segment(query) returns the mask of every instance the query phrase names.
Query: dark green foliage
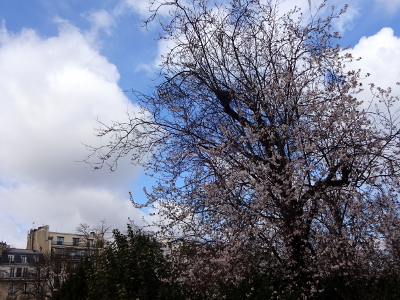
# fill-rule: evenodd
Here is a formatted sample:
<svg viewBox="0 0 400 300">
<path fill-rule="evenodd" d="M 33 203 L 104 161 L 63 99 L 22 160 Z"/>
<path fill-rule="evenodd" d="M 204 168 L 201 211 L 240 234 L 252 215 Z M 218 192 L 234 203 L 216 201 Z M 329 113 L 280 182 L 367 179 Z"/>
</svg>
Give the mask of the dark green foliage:
<svg viewBox="0 0 400 300">
<path fill-rule="evenodd" d="M 168 264 L 165 260 L 158 244 L 154 237 L 140 230 L 134 230 L 130 224 L 125 235 L 118 230 L 113 231 L 113 242 L 109 243 L 98 257 L 93 257 L 82 262 L 63 284 L 59 292 L 53 295 L 52 300 L 76 300 L 127 299 L 154 300 L 183 299 L 181 295 L 180 290 L 176 285 L 166 282 L 168 274 Z"/>
<path fill-rule="evenodd" d="M 300 297 L 300 293 L 296 291 L 291 293 L 283 292 L 283 291 L 287 290 L 288 282 L 285 282 L 280 274 L 277 270 L 266 270 L 260 274 L 256 272 L 248 274 L 247 278 L 238 285 L 236 286 L 232 285 L 228 285 L 223 282 L 220 282 L 221 294 L 225 295 L 225 300 L 240 300 L 244 299 L 253 300 L 276 299 L 279 295 L 279 299 L 294 300 L 298 299 Z"/>
<path fill-rule="evenodd" d="M 400 277 L 392 272 L 382 272 L 378 277 L 372 277 L 367 279 L 353 278 L 346 276 L 329 276 L 325 278 L 321 278 L 319 288 L 312 297 L 307 299 L 324 300 L 395 300 L 400 299 Z M 282 280 L 278 273 L 266 272 L 263 274 L 253 274 L 237 286 L 226 284 L 221 281 L 220 286 L 221 295 L 225 295 L 225 300 L 240 300 L 245 299 L 252 300 L 279 299 L 292 300 L 301 299 L 301 291 L 284 292 L 290 282 L 286 282 Z M 272 292 L 277 290 L 277 294 Z M 207 298 L 203 296 L 202 300 Z"/>
<path fill-rule="evenodd" d="M 167 266 L 157 242 L 153 237 L 140 230 L 134 230 L 130 224 L 128 228 L 126 235 L 117 230 L 113 230 L 114 241 L 107 246 L 101 256 L 97 261 L 94 271 L 89 277 L 89 294 L 88 299 L 98 300 L 103 299 L 139 299 L 143 300 L 150 299 L 177 299 L 177 296 L 170 284 L 165 282 L 167 274 Z"/>
<path fill-rule="evenodd" d="M 88 291 L 87 289 L 88 279 L 88 275 L 92 269 L 92 265 L 91 261 L 85 260 L 75 269 L 75 273 L 71 274 L 67 279 L 62 285 L 59 291 L 52 296 L 51 300 L 86 300 Z"/>
<path fill-rule="evenodd" d="M 232 285 L 228 285 L 222 282 L 220 283 L 221 289 L 222 294 L 225 294 L 227 300 L 235 300 L 248 299 L 253 300 L 270 299 L 272 296 L 272 290 L 268 288 L 274 285 L 273 281 L 274 279 L 266 274 L 264 275 L 253 276 L 247 279 L 242 282 L 236 287 Z"/>
<path fill-rule="evenodd" d="M 184 285 L 184 280 L 179 285 L 170 282 L 170 278 L 179 278 L 179 274 L 171 276 L 168 263 L 164 258 L 157 242 L 154 237 L 140 230 L 135 230 L 129 224 L 126 235 L 114 229 L 114 241 L 108 244 L 100 256 L 95 259 L 84 260 L 68 278 L 62 286 L 59 292 L 52 296 L 52 300 L 96 300 L 109 299 L 172 300 L 209 300 L 209 294 L 206 285 L 194 291 Z M 375 275 L 366 279 L 335 275 L 320 278 L 318 289 L 310 299 L 327 300 L 391 300 L 400 299 L 400 278 L 395 271 L 382 270 Z M 280 299 L 293 300 L 301 298 L 301 290 L 288 292 L 288 286 L 292 283 L 281 279 L 285 277 L 275 268 L 279 267 L 275 265 L 261 273 L 255 271 L 249 272 L 245 279 L 238 286 L 221 281 L 219 284 L 221 297 L 227 300 L 247 300 Z"/>
<path fill-rule="evenodd" d="M 373 277 L 368 279 L 358 279 L 336 276 L 325 279 L 322 283 L 322 285 L 326 285 L 323 292 L 315 299 L 328 300 L 391 300 L 400 299 L 400 280 L 399 276 L 394 274 L 382 273 L 376 278 Z"/>
</svg>

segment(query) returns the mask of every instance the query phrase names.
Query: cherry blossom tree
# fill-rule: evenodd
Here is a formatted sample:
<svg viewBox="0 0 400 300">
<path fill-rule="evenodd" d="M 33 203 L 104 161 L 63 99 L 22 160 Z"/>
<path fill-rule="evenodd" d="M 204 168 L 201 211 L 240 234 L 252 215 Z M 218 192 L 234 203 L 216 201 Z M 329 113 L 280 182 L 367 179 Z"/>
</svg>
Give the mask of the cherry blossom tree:
<svg viewBox="0 0 400 300">
<path fill-rule="evenodd" d="M 305 297 L 315 294 L 321 278 L 330 274 L 352 278 L 368 276 L 382 267 L 384 261 L 394 265 L 399 233 L 398 202 L 400 164 L 398 98 L 391 95 L 391 91 L 369 86 L 372 92 L 370 99 L 361 98 L 363 78 L 369 75 L 349 68 L 354 58 L 338 45 L 339 33 L 332 31 L 332 21 L 346 10 L 322 14 L 325 0 L 314 14 L 303 15 L 297 7 L 286 13 L 279 11 L 279 1 L 235 0 L 218 5 L 205 0 L 174 0 L 158 3 L 151 21 L 161 7 L 169 6 L 171 18 L 162 25 L 163 37 L 171 49 L 163 58 L 161 74 L 165 80 L 150 94 L 134 93 L 142 106 L 142 113 L 128 113 L 129 121 L 103 125 L 98 130 L 99 137 L 109 137 L 109 142 L 101 147 L 90 147 L 91 153 L 86 159 L 98 168 L 106 165 L 113 170 L 121 156 L 131 155 L 133 163 L 142 163 L 160 182 L 148 194 L 148 207 L 157 203 L 162 220 L 161 233 L 171 238 L 183 237 L 197 254 L 185 257 L 191 268 L 183 268 L 187 282 L 210 285 L 211 277 L 231 282 L 239 282 L 252 270 L 262 270 L 273 265 L 289 283 L 288 288 L 300 289 Z M 211 299 L 213 294 L 217 287 L 209 286 Z M 379 110 L 373 103 L 380 101 Z"/>
</svg>

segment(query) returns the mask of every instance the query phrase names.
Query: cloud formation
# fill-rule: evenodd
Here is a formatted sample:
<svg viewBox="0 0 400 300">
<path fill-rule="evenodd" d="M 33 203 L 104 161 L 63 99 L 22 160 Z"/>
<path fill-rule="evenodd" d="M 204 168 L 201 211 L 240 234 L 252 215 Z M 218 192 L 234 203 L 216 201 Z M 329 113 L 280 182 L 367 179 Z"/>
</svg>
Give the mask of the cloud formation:
<svg viewBox="0 0 400 300">
<path fill-rule="evenodd" d="M 388 12 L 391 14 L 393 14 L 399 10 L 400 8 L 400 0 L 375 0 L 376 4 L 380 7 L 382 7 Z"/>
<path fill-rule="evenodd" d="M 116 25 L 115 21 L 113 17 L 110 13 L 103 9 L 90 13 L 86 18 L 91 24 L 91 29 L 87 34 L 87 35 L 91 40 L 95 42 L 98 35 L 100 31 L 104 31 L 107 35 L 111 35 L 112 34 L 112 30 L 115 26 Z"/>
<path fill-rule="evenodd" d="M 138 109 L 126 97 L 118 86 L 119 74 L 117 68 L 98 52 L 97 48 L 86 35 L 66 22 L 61 22 L 59 35 L 47 38 L 41 37 L 32 29 L 25 29 L 18 33 L 11 33 L 3 26 L 0 36 L 0 125 L 0 204 L 0 239 L 20 247 L 25 247 L 26 232 L 36 221 L 36 226 L 44 224 L 50 225 L 51 230 L 73 231 L 80 222 L 96 224 L 100 219 L 106 218 L 112 227 L 124 227 L 130 217 L 140 221 L 143 213 L 134 209 L 128 200 L 127 186 L 141 170 L 125 160 L 116 172 L 110 174 L 106 169 L 94 172 L 87 164 L 79 163 L 87 153 L 82 143 L 94 145 L 105 142 L 95 137 L 93 128 L 97 126 L 96 117 L 105 122 L 126 119 L 124 112 Z M 94 23 L 108 28 L 110 23 L 100 15 L 96 15 Z"/>
<path fill-rule="evenodd" d="M 400 81 L 400 69 L 396 66 L 400 66 L 400 37 L 396 37 L 392 28 L 383 28 L 374 35 L 367 37 L 363 36 L 353 48 L 345 52 L 350 52 L 355 59 L 361 57 L 361 60 L 352 62 L 349 66 L 349 68 L 356 70 L 360 69 L 363 77 L 368 73 L 372 74 L 361 82 L 366 90 L 359 96 L 364 98 L 364 100 L 368 101 L 372 100 L 372 96 L 369 90 L 369 84 L 372 83 L 384 89 L 391 87 L 394 95 L 400 95 L 400 87 L 395 83 Z"/>
</svg>

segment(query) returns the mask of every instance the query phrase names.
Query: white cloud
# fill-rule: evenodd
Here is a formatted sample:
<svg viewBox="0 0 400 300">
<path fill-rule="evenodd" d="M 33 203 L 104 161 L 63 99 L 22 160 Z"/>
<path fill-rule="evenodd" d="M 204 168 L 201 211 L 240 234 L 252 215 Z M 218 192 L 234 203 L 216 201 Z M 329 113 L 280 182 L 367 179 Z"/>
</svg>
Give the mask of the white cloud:
<svg viewBox="0 0 400 300">
<path fill-rule="evenodd" d="M 323 2 L 323 0 L 288 0 L 286 1 L 279 1 L 278 12 L 279 15 L 286 13 L 290 10 L 294 9 L 295 6 L 301 10 L 293 16 L 294 20 L 302 14 L 303 21 L 306 23 L 310 21 L 311 17 L 315 15 Z M 354 27 L 355 19 L 360 16 L 360 0 L 353 0 L 348 7 L 346 13 L 342 14 L 339 18 L 332 21 L 334 28 L 342 34 L 346 31 Z M 343 9 L 348 2 L 349 1 L 343 0 L 329 0 L 326 4 L 319 12 L 318 16 L 323 16 L 332 13 L 332 6 L 335 10 L 335 13 L 339 13 L 341 9 Z M 278 2 L 274 1 L 273 3 Z"/>
<path fill-rule="evenodd" d="M 392 91 L 391 96 L 400 96 L 400 86 L 396 84 L 400 79 L 400 69 L 395 66 L 400 65 L 400 38 L 395 36 L 392 28 L 383 28 L 374 35 L 367 37 L 362 37 L 352 50 L 345 51 L 352 54 L 354 60 L 346 66 L 346 70 L 360 70 L 360 82 L 362 85 L 363 91 L 355 95 L 357 99 L 364 102 L 363 106 L 373 111 L 377 108 L 388 117 L 389 112 L 394 123 L 400 122 L 400 102 L 396 102 L 389 108 L 377 98 L 373 96 L 377 94 L 376 88 L 371 94 L 370 84 L 386 89 L 390 87 Z M 366 76 L 369 72 L 370 76 Z M 361 57 L 361 60 L 356 60 Z"/>
<path fill-rule="evenodd" d="M 354 47 L 354 48 L 348 51 L 356 58 L 361 57 L 361 60 L 352 62 L 349 67 L 356 70 L 361 69 L 363 75 L 370 73 L 371 75 L 362 82 L 366 89 L 368 89 L 368 84 L 372 83 L 383 88 L 392 87 L 393 93 L 395 95 L 400 95 L 400 87 L 396 85 L 396 82 L 400 81 L 400 68 L 396 67 L 400 65 L 400 37 L 395 36 L 392 28 L 382 28 L 379 32 L 372 36 L 368 37 L 362 37 Z M 365 98 L 370 93 L 362 93 Z M 370 95 L 367 99 L 368 100 L 372 99 Z"/>
<path fill-rule="evenodd" d="M 353 1 L 349 6 L 344 14 L 341 15 L 340 18 L 336 19 L 333 20 L 333 24 L 335 28 L 335 30 L 339 31 L 340 34 L 344 34 L 347 30 L 351 30 L 355 25 L 355 21 L 360 15 L 360 7 L 357 2 L 359 1 Z M 338 10 L 342 9 L 346 3 L 344 1 L 338 0 L 340 1 L 335 1 L 337 2 L 336 7 Z"/>
<path fill-rule="evenodd" d="M 58 36 L 42 39 L 35 31 L 27 29 L 15 34 L 9 33 L 3 26 L 0 35 L 0 150 L 0 239 L 20 247 L 25 247 L 26 233 L 34 220 L 37 225 L 48 224 L 52 230 L 72 231 L 80 222 L 95 223 L 105 217 L 113 227 L 126 225 L 128 216 L 135 220 L 144 214 L 134 209 L 126 198 L 128 183 L 134 179 L 141 169 L 130 165 L 127 158 L 115 173 L 110 173 L 106 170 L 94 171 L 86 164 L 77 162 L 87 154 L 82 142 L 93 145 L 104 142 L 95 137 L 93 127 L 97 127 L 96 116 L 105 121 L 126 119 L 124 112 L 138 110 L 128 100 L 118 86 L 119 74 L 117 68 L 101 55 L 89 39 L 77 29 L 64 21 L 61 25 Z M 106 20 L 99 17 L 96 22 L 107 26 Z"/>
<path fill-rule="evenodd" d="M 169 16 L 169 10 L 174 7 L 171 5 L 167 5 L 159 6 L 160 2 L 155 2 L 154 5 L 151 5 L 148 0 L 121 0 L 116 6 L 113 13 L 117 16 L 128 13 L 134 13 L 141 17 L 144 21 L 151 16 L 155 9 L 157 9 L 157 15 L 160 17 L 165 17 Z"/>
<path fill-rule="evenodd" d="M 116 8 L 115 12 L 117 15 L 120 14 L 133 11 L 141 16 L 146 17 L 146 18 L 150 16 L 149 8 L 150 6 L 149 1 L 145 0 L 123 0 L 121 1 L 120 1 Z"/>
<path fill-rule="evenodd" d="M 276 0 L 272 2 L 275 6 L 277 2 L 278 3 L 279 3 L 278 7 L 278 11 L 279 15 L 282 15 L 295 8 L 295 7 L 301 9 L 300 13 L 304 13 L 308 12 L 310 7 L 309 2 L 308 0 L 292 0 L 282 1 Z M 321 1 L 319 0 L 315 1 L 315 0 L 311 2 L 311 5 L 312 9 L 317 7 L 320 5 Z M 266 4 L 270 1 L 269 0 L 261 2 Z"/>
<path fill-rule="evenodd" d="M 115 25 L 114 19 L 112 17 L 108 12 L 103 9 L 92 13 L 88 16 L 88 20 L 91 21 L 94 27 L 103 29 L 107 31 L 111 27 Z"/>
<path fill-rule="evenodd" d="M 398 12 L 396 11 L 400 9 L 400 0 L 375 0 L 375 2 L 379 7 L 383 7 L 385 10 L 391 14 Z"/>
<path fill-rule="evenodd" d="M 168 55 L 171 51 L 176 45 L 175 41 L 171 40 L 164 39 L 160 39 L 157 46 L 158 48 L 157 56 L 155 58 L 153 63 L 152 68 L 156 70 L 160 68 L 161 68 L 162 65 L 165 59 L 164 56 Z M 186 37 L 180 37 L 183 39 Z"/>
<path fill-rule="evenodd" d="M 103 9 L 101 10 L 90 13 L 87 17 L 87 18 L 91 23 L 91 29 L 88 33 L 93 37 L 97 37 L 98 31 L 103 30 L 107 35 L 111 35 L 112 31 L 112 29 L 115 25 L 115 21 L 111 14 L 106 11 Z"/>
<path fill-rule="evenodd" d="M 122 195 L 106 189 L 76 188 L 69 190 L 56 190 L 37 185 L 26 184 L 22 184 L 15 188 L 10 188 L 0 187 L 0 197 L 7 200 L 2 203 L 2 212 L 6 211 L 0 222 L 2 228 L 7 228 L 6 231 L 1 230 L 0 239 L 12 244 L 16 244 L 20 247 L 25 247 L 27 229 L 31 228 L 33 222 L 35 222 L 35 226 L 50 225 L 51 230 L 62 232 L 75 232 L 75 229 L 79 223 L 84 222 L 94 225 L 98 223 L 103 216 L 107 219 L 107 223 L 114 227 L 124 229 L 129 217 L 139 225 L 144 223 L 140 220 L 144 215 L 144 213 L 134 208 Z"/>
<path fill-rule="evenodd" d="M 300 11 L 292 16 L 294 19 L 298 18 L 302 13 L 304 25 L 305 24 L 310 21 L 312 16 L 316 13 L 323 1 L 321 0 L 289 0 L 285 1 L 272 1 L 273 5 L 279 2 L 277 13 L 280 16 L 292 10 L 296 7 L 300 9 Z M 356 17 L 359 17 L 360 6 L 358 4 L 359 0 L 354 0 L 345 13 L 341 15 L 341 17 L 332 21 L 334 28 L 342 34 L 347 30 L 353 28 Z M 164 60 L 162 56 L 167 55 L 175 45 L 173 41 L 164 39 L 160 39 L 158 42 L 158 51 L 153 63 L 153 65 L 149 65 L 143 64 L 136 69 L 139 70 L 145 70 L 149 73 L 154 72 L 159 69 Z M 326 7 L 322 7 L 318 15 L 323 16 L 329 13 L 330 15 L 332 4 L 335 8 L 335 12 L 337 13 L 346 6 L 346 0 L 331 0 Z M 124 3 L 139 12 L 140 11 L 144 14 L 144 7 L 141 1 L 131 0 L 123 0 Z M 270 0 L 265 0 L 266 5 Z M 147 7 L 145 11 L 149 11 Z"/>
</svg>

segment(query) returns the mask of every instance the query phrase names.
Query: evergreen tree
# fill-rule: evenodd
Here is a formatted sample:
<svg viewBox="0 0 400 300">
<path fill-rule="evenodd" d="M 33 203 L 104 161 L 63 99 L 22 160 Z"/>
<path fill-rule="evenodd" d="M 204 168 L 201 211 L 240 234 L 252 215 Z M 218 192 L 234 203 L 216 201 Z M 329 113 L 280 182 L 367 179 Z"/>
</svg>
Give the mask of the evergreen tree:
<svg viewBox="0 0 400 300">
<path fill-rule="evenodd" d="M 172 288 L 171 284 L 167 283 L 163 280 L 167 275 L 167 265 L 158 243 L 154 237 L 140 230 L 136 230 L 132 226 L 128 224 L 128 229 L 125 235 L 118 230 L 114 230 L 113 235 L 114 241 L 108 244 L 102 254 L 96 262 L 93 272 L 89 275 L 88 294 L 88 299 L 139 299 L 143 300 L 148 299 L 178 299 Z"/>
</svg>

